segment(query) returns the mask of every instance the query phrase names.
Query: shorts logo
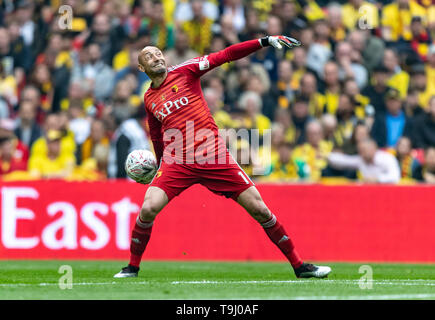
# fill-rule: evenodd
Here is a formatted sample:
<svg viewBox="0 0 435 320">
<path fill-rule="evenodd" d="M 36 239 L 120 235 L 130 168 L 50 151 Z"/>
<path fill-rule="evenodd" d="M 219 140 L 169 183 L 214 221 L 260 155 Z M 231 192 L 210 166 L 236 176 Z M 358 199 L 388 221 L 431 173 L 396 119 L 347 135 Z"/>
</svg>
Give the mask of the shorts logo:
<svg viewBox="0 0 435 320">
<path fill-rule="evenodd" d="M 199 69 L 202 70 L 206 70 L 210 68 L 210 66 L 209 62 L 207 58 L 207 56 L 203 56 L 205 57 L 201 57 L 199 63 Z"/>
</svg>

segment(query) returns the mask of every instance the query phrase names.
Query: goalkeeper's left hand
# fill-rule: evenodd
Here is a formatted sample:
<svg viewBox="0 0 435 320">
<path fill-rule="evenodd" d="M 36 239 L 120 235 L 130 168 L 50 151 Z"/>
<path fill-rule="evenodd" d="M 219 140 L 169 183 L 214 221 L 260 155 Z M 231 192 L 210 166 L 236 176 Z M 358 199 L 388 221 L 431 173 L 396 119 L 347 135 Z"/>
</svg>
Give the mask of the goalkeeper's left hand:
<svg viewBox="0 0 435 320">
<path fill-rule="evenodd" d="M 276 35 L 278 36 L 267 36 L 260 39 L 260 44 L 264 47 L 269 45 L 275 47 L 273 48 L 282 49 L 283 45 L 289 48 L 291 48 L 296 47 L 301 45 L 301 42 L 296 39 L 286 36 L 280 35 Z"/>
</svg>

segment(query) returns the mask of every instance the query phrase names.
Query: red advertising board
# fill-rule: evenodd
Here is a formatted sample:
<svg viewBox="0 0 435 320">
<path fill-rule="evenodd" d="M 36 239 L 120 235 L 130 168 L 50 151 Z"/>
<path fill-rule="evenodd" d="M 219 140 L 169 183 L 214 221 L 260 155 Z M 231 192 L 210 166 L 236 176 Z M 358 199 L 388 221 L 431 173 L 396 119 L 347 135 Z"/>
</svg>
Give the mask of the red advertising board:
<svg viewBox="0 0 435 320">
<path fill-rule="evenodd" d="M 315 261 L 401 262 L 435 262 L 435 186 L 355 186 L 289 185 L 264 184 L 257 186 L 268 206 L 287 229 L 303 259 Z M 32 182 L 12 182 L 0 184 L 0 233 L 0 259 L 128 259 L 130 232 L 140 208 L 147 187 L 127 181 L 92 182 L 36 181 Z M 283 261 L 282 255 L 269 240 L 260 226 L 233 200 L 220 197 L 197 185 L 187 190 L 169 204 L 157 217 L 144 259 L 207 260 L 270 260 Z"/>
</svg>

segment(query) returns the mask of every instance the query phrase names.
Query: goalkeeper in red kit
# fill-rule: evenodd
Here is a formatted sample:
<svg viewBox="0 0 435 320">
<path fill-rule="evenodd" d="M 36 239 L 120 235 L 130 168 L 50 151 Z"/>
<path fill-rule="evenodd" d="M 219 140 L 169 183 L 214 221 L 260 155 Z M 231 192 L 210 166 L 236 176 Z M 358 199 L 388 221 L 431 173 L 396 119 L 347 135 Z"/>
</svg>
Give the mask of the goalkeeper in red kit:
<svg viewBox="0 0 435 320">
<path fill-rule="evenodd" d="M 176 196 L 193 184 L 200 183 L 214 193 L 233 199 L 243 207 L 263 228 L 268 237 L 281 251 L 289 261 L 298 278 L 324 278 L 331 272 L 331 268 L 324 266 L 316 266 L 303 261 L 295 249 L 294 243 L 277 218 L 267 207 L 254 184 L 233 158 L 227 149 L 203 96 L 200 83 L 200 76 L 224 63 L 242 58 L 266 46 L 272 46 L 280 50 L 284 46 L 291 48 L 300 45 L 300 41 L 284 36 L 268 36 L 236 44 L 218 52 L 192 59 L 178 65 L 167 68 L 164 55 L 157 47 L 147 46 L 140 53 L 138 58 L 139 70 L 146 73 L 152 81 L 151 85 L 144 95 L 144 102 L 147 114 L 150 134 L 157 160 L 160 165 L 146 193 L 142 207 L 131 235 L 130 256 L 130 263 L 113 277 L 120 278 L 137 276 L 141 259 L 151 235 L 154 221 L 158 213 Z M 198 135 L 206 139 L 197 139 Z"/>
</svg>

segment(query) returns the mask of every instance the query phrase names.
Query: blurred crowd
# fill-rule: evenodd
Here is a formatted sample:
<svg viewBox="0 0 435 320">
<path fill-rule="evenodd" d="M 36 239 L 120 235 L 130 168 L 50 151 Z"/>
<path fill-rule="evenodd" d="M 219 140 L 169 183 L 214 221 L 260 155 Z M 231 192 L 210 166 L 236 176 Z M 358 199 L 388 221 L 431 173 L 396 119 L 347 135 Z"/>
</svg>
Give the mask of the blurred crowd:
<svg viewBox="0 0 435 320">
<path fill-rule="evenodd" d="M 137 55 L 145 45 L 155 45 L 163 50 L 169 66 L 196 57 L 221 50 L 232 44 L 268 35 L 285 34 L 300 40 L 303 46 L 289 50 L 263 49 L 250 56 L 211 71 L 202 78 L 205 98 L 219 128 L 258 129 L 261 140 L 271 141 L 270 157 L 262 157 L 245 138 L 236 141 L 237 159 L 247 156 L 250 162 L 241 166 L 258 181 L 275 182 L 336 182 L 359 181 L 375 183 L 435 183 L 435 1 L 427 0 L 369 1 L 279 0 L 36 0 L 0 0 L 0 174 L 3 181 L 34 179 L 96 180 L 126 177 L 124 162 L 129 152 L 135 149 L 151 149 L 143 104 L 143 95 L 151 83 L 146 74 L 137 70 Z"/>
</svg>

